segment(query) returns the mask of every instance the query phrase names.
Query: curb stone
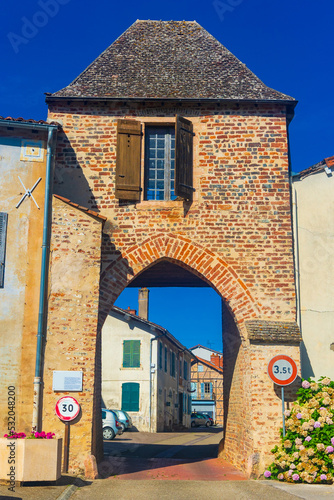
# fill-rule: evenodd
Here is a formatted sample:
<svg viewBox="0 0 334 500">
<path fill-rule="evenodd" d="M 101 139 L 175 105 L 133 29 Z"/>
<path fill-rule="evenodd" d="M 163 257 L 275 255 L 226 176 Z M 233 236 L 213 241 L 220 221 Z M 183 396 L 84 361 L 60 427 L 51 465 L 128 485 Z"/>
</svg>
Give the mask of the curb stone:
<svg viewBox="0 0 334 500">
<path fill-rule="evenodd" d="M 67 500 L 76 492 L 78 488 L 83 486 L 84 481 L 78 478 L 76 478 L 74 482 L 74 484 L 69 485 L 57 498 L 57 500 Z"/>
<path fill-rule="evenodd" d="M 70 485 L 57 497 L 57 500 L 68 500 L 75 492 L 78 488 L 78 486 L 74 484 Z"/>
</svg>

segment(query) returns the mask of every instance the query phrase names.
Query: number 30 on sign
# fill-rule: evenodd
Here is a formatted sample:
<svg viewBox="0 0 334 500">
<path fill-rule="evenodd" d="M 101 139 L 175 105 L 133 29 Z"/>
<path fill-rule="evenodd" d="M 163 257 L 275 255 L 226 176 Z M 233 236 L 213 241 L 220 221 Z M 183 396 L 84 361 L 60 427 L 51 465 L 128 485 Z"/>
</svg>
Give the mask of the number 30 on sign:
<svg viewBox="0 0 334 500">
<path fill-rule="evenodd" d="M 297 376 L 297 366 L 294 360 L 288 356 L 284 355 L 278 355 L 271 359 L 268 365 L 268 374 L 272 381 L 278 385 L 282 386 L 286 386 L 291 384 L 295 380 Z"/>
<path fill-rule="evenodd" d="M 78 415 L 80 411 L 80 406 L 76 399 L 70 396 L 64 396 L 57 401 L 55 409 L 57 416 L 63 421 L 70 421 L 75 419 Z"/>
</svg>

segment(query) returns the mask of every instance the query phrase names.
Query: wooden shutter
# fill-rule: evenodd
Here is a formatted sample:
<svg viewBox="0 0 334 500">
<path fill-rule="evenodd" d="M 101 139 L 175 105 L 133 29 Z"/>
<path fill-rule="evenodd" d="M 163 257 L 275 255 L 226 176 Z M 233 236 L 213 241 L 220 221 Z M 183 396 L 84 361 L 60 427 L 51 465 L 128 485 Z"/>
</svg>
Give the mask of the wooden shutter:
<svg viewBox="0 0 334 500">
<path fill-rule="evenodd" d="M 188 364 L 185 360 L 184 363 L 184 377 L 183 377 L 186 381 L 188 378 Z"/>
<path fill-rule="evenodd" d="M 132 343 L 132 367 L 140 367 L 140 340 L 133 340 Z"/>
<path fill-rule="evenodd" d="M 141 188 L 140 179 L 141 147 L 141 123 L 135 120 L 118 120 L 117 125 L 117 149 L 116 172 L 116 198 L 123 200 L 130 200 L 139 201 Z"/>
<path fill-rule="evenodd" d="M 4 288 L 4 281 L 5 259 L 6 239 L 7 229 L 7 224 L 8 214 L 6 213 L 0 212 L 0 288 Z"/>
<path fill-rule="evenodd" d="M 123 367 L 130 367 L 131 365 L 131 345 L 132 341 L 130 340 L 123 342 Z"/>
<path fill-rule="evenodd" d="M 134 367 L 140 367 L 140 340 L 126 340 L 124 341 L 123 342 L 123 367 L 129 368 Z"/>
<path fill-rule="evenodd" d="M 199 384 L 201 385 L 201 399 L 204 399 L 205 393 L 205 388 L 204 383 Z"/>
<path fill-rule="evenodd" d="M 177 115 L 176 118 L 175 151 L 175 194 L 188 200 L 192 200 L 193 190 L 194 192 L 193 183 L 193 128 L 192 123 L 184 118 Z"/>
<path fill-rule="evenodd" d="M 139 390 L 140 386 L 139 383 L 122 383 L 122 411 L 139 411 Z"/>
<path fill-rule="evenodd" d="M 163 370 L 162 369 L 162 363 L 163 365 L 162 361 L 163 351 L 163 346 L 161 342 L 159 342 L 159 369 Z"/>
</svg>

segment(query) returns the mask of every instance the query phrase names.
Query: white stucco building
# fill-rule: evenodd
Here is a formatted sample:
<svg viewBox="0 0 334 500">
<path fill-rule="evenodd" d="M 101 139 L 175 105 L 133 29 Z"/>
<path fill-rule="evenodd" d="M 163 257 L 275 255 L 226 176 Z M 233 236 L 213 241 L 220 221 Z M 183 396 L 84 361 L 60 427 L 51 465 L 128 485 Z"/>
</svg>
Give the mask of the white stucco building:
<svg viewBox="0 0 334 500">
<path fill-rule="evenodd" d="M 136 315 L 134 311 L 113 307 L 104 325 L 102 332 L 102 396 L 104 407 L 112 409 L 122 409 L 130 413 L 134 426 L 140 431 L 159 432 L 172 429 L 179 425 L 190 427 L 191 400 L 190 385 L 191 353 L 164 328 Z"/>
<path fill-rule="evenodd" d="M 334 216 L 334 157 L 330 157 L 292 177 L 293 210 L 296 272 L 298 318 L 301 329 L 303 341 L 301 348 L 302 374 L 303 378 L 327 376 L 334 379 Z"/>
</svg>

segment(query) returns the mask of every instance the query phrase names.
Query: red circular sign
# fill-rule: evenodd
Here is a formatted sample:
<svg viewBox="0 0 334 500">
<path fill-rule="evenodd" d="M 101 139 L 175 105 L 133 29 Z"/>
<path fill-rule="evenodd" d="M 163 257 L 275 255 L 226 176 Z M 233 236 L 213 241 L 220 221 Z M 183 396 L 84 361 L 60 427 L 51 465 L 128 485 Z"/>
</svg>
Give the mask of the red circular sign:
<svg viewBox="0 0 334 500">
<path fill-rule="evenodd" d="M 268 374 L 272 381 L 278 385 L 282 386 L 286 386 L 291 384 L 295 380 L 297 376 L 297 366 L 295 362 L 291 357 L 284 355 L 277 355 L 271 359 L 268 365 Z"/>
<path fill-rule="evenodd" d="M 57 401 L 55 409 L 57 416 L 63 421 L 70 421 L 75 419 L 78 415 L 80 411 L 80 406 L 76 399 L 70 396 L 64 396 Z"/>
</svg>

